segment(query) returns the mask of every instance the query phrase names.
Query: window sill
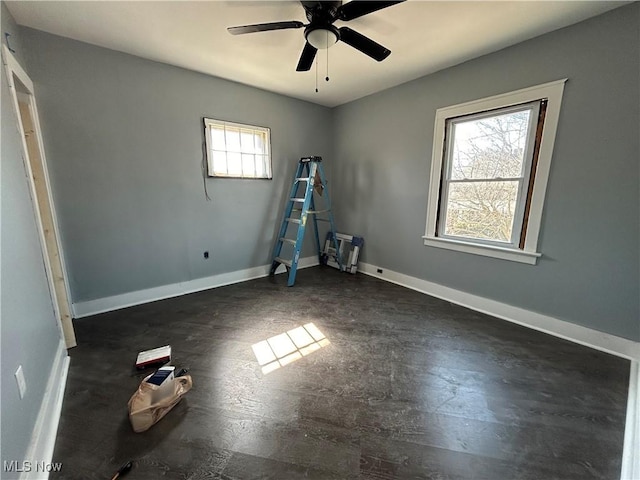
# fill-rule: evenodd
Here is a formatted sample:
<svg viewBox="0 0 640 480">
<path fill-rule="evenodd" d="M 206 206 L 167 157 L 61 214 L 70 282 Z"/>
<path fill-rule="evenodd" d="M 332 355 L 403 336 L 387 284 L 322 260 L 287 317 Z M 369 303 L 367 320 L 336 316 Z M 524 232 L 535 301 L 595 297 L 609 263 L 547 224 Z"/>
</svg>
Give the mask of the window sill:
<svg viewBox="0 0 640 480">
<path fill-rule="evenodd" d="M 516 249 L 500 247 L 489 245 L 481 245 L 463 241 L 423 236 L 425 246 L 441 248 L 473 254 L 486 256 L 533 265 L 537 264 L 537 259 L 543 255 L 541 253 L 533 252 L 528 252 Z"/>
</svg>

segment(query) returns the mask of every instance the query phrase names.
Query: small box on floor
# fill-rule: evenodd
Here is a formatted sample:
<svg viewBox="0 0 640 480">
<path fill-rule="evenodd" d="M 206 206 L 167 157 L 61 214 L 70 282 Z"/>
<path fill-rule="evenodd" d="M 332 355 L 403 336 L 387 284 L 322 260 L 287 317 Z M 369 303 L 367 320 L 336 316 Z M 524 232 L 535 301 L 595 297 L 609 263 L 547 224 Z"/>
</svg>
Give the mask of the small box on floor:
<svg viewBox="0 0 640 480">
<path fill-rule="evenodd" d="M 169 345 L 168 345 L 154 349 L 140 352 L 137 357 L 136 364 L 136 369 L 143 369 L 154 366 L 160 366 L 171 361 L 171 346 Z"/>
</svg>

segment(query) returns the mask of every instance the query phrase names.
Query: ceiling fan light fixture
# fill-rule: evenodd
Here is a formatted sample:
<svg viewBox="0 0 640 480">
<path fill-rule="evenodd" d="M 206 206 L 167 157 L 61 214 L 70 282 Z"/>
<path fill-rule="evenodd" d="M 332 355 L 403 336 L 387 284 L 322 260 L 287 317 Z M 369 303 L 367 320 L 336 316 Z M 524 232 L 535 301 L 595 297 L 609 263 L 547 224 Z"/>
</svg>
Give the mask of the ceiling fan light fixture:
<svg viewBox="0 0 640 480">
<path fill-rule="evenodd" d="M 339 38 L 339 34 L 336 28 L 330 25 L 326 27 L 320 27 L 312 29 L 308 29 L 305 33 L 305 35 L 307 42 L 317 49 L 327 49 L 336 43 Z"/>
</svg>

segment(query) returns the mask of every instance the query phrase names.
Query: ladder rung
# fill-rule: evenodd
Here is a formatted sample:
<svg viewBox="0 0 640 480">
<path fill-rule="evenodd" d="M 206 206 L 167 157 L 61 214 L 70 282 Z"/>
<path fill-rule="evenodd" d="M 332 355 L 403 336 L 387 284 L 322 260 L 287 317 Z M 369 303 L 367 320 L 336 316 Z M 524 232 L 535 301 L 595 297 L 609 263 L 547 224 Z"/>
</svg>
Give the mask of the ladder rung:
<svg viewBox="0 0 640 480">
<path fill-rule="evenodd" d="M 311 179 L 308 177 L 302 177 L 300 178 L 296 178 L 297 183 L 298 182 L 303 181 L 307 181 L 307 182 Z"/>
<path fill-rule="evenodd" d="M 295 245 L 297 240 L 288 238 L 282 237 L 281 236 L 280 241 L 289 243 L 293 245 Z"/>
<path fill-rule="evenodd" d="M 325 209 L 323 210 L 308 210 L 308 213 L 313 214 L 317 214 L 329 212 L 329 209 Z"/>
<path fill-rule="evenodd" d="M 289 201 L 303 203 L 305 200 L 305 198 L 298 198 L 294 197 L 289 199 L 291 200 Z"/>
<path fill-rule="evenodd" d="M 292 261 L 291 260 L 287 260 L 280 257 L 276 257 L 274 260 L 289 267 L 293 266 L 292 265 Z"/>
<path fill-rule="evenodd" d="M 299 219 L 291 218 L 287 218 L 286 221 L 293 223 L 301 224 L 301 220 Z"/>
</svg>

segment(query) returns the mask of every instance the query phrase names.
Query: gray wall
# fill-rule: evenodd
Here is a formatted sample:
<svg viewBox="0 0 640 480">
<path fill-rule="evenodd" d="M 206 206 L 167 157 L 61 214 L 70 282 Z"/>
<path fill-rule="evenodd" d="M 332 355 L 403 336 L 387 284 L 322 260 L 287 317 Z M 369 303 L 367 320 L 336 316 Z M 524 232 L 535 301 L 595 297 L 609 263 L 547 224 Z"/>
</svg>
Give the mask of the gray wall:
<svg viewBox="0 0 640 480">
<path fill-rule="evenodd" d="M 311 154 L 327 156 L 330 148 L 330 109 L 212 77 L 33 30 L 23 29 L 30 73 L 38 89 L 38 100 L 54 195 L 74 303 L 213 275 L 268 264 L 295 166 L 300 157 Z M 271 127 L 274 180 L 207 179 L 210 202 L 205 199 L 202 172 L 202 116 Z M 203 258 L 204 250 L 211 252 L 208 261 Z M 302 254 L 313 254 L 309 247 Z"/>
<path fill-rule="evenodd" d="M 630 339 L 640 340 L 639 301 L 639 112 L 640 4 L 634 4 L 552 33 L 334 109 L 336 217 L 341 228 L 365 236 L 364 261 L 396 271 Z M 567 77 L 539 244 L 543 258 L 534 266 L 424 246 L 421 238 L 424 234 L 435 112 L 438 108 Z"/>
<path fill-rule="evenodd" d="M 0 213 L 1 248 L 0 253 L 0 291 L 1 313 L 0 331 L 1 367 L 1 434 L 2 456 L 0 461 L 23 460 L 44 394 L 52 364 L 60 339 L 60 335 L 54 314 L 43 264 L 43 258 L 22 157 L 20 139 L 3 64 L 0 74 L 1 112 Z M 20 39 L 16 26 L 5 5 L 0 3 L 3 43 L 5 32 L 12 33 L 10 43 L 19 59 L 21 51 Z M 23 366 L 27 387 L 25 398 L 20 400 L 14 374 L 19 365 Z M 18 478 L 7 473 L 1 473 L 2 478 Z"/>
</svg>

